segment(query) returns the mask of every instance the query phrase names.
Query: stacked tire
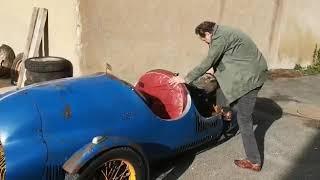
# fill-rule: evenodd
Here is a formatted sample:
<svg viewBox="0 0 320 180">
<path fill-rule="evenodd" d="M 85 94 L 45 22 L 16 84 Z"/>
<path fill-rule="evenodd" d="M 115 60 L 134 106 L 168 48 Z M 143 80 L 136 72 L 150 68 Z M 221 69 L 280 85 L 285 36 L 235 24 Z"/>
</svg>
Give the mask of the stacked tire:
<svg viewBox="0 0 320 180">
<path fill-rule="evenodd" d="M 26 80 L 24 83 L 25 86 L 36 83 L 47 81 L 64 78 L 71 77 L 73 76 L 73 70 L 71 62 L 63 58 L 59 57 L 53 57 L 49 56 L 51 57 L 38 57 L 30 58 L 25 61 L 26 75 Z"/>
</svg>

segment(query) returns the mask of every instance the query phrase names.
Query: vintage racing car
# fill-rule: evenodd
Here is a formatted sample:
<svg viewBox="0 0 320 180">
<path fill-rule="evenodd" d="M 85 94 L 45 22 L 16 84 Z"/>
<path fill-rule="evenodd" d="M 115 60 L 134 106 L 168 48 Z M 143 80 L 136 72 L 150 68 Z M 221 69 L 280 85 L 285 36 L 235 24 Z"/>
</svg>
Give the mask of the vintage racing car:
<svg viewBox="0 0 320 180">
<path fill-rule="evenodd" d="M 191 89 L 182 84 L 173 87 L 167 81 L 175 74 L 165 70 L 153 70 L 144 74 L 134 86 L 110 74 L 102 73 L 83 77 L 62 79 L 33 85 L 0 95 L 0 139 L 1 143 L 0 150 L 0 180 L 34 179 L 32 180 L 42 179 L 55 180 L 68 178 L 75 179 L 104 179 L 147 180 L 149 176 L 149 165 L 152 161 L 170 157 L 189 150 L 209 141 L 219 139 L 224 130 L 224 120 L 218 115 L 203 115 L 195 105 L 194 98 L 200 94 L 191 94 Z"/>
</svg>

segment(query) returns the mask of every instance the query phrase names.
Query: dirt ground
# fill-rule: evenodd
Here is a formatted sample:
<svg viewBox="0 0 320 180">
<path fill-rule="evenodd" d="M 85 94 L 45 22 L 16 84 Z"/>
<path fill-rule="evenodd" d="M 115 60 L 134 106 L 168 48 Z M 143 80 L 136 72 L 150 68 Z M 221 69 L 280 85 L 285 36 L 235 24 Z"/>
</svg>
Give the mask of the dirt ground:
<svg viewBox="0 0 320 180">
<path fill-rule="evenodd" d="M 300 72 L 296 71 L 292 69 L 272 69 L 274 70 L 269 70 L 269 79 L 273 80 L 283 78 L 294 78 L 301 77 L 304 75 Z"/>
</svg>

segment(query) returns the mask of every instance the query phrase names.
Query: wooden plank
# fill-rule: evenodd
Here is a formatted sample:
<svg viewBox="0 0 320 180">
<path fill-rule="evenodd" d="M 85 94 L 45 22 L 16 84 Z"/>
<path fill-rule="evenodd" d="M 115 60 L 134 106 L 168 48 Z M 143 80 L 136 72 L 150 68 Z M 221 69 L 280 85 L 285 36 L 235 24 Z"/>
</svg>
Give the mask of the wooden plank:
<svg viewBox="0 0 320 180">
<path fill-rule="evenodd" d="M 35 27 L 38 15 L 39 9 L 39 8 L 34 7 L 33 10 L 32 17 L 31 15 L 31 20 L 29 26 L 29 30 L 27 38 L 26 45 L 24 50 L 24 54 L 23 59 L 25 59 L 29 56 L 28 55 L 30 48 Z"/>
<path fill-rule="evenodd" d="M 39 51 L 43 49 L 40 48 L 40 44 L 42 40 L 45 33 L 44 32 L 45 27 L 48 15 L 48 10 L 43 8 L 40 8 L 38 11 L 37 18 L 33 32 L 32 38 L 29 50 L 27 54 L 28 55 L 27 58 L 40 56 L 39 55 Z M 22 62 L 22 65 L 19 73 L 18 88 L 20 88 L 24 86 L 24 82 L 26 78 L 25 79 L 25 74 L 26 70 L 24 65 L 25 61 L 25 58 Z"/>
<path fill-rule="evenodd" d="M 34 30 L 33 39 L 30 48 L 28 58 L 32 57 L 36 57 L 39 56 L 39 51 L 40 45 L 42 38 L 42 37 L 44 33 L 44 28 L 47 16 L 48 11 L 46 10 L 48 9 L 41 8 L 39 11 L 38 15 L 38 19 Z"/>
<path fill-rule="evenodd" d="M 21 87 L 22 81 L 21 77 L 23 77 L 24 72 L 25 68 L 24 63 L 25 59 L 28 57 L 31 44 L 33 36 L 34 30 L 36 23 L 39 11 L 39 8 L 34 7 L 29 26 L 29 31 L 28 33 L 25 47 L 22 60 L 20 67 L 18 80 L 17 84 L 18 88 Z"/>
</svg>

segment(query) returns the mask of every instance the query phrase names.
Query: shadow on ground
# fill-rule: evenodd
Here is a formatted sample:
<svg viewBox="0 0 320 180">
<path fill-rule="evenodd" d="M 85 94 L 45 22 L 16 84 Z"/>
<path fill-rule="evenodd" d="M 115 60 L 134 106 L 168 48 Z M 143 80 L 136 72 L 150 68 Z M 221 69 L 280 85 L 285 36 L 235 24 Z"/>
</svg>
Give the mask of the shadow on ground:
<svg viewBox="0 0 320 180">
<path fill-rule="evenodd" d="M 177 180 L 190 166 L 193 162 L 195 158 L 196 154 L 198 154 L 215 147 L 229 140 L 231 138 L 224 138 L 219 141 L 211 142 L 173 159 L 153 165 L 151 168 L 151 174 L 152 180 Z M 260 152 L 261 152 L 261 156 L 264 160 L 264 140 L 267 130 L 269 129 L 273 122 L 281 118 L 282 116 L 282 109 L 277 103 L 270 99 L 264 98 L 257 98 L 257 100 L 254 115 L 254 122 L 257 126 L 255 133 Z"/>
<path fill-rule="evenodd" d="M 257 98 L 255 109 L 253 116 L 254 124 L 258 126 L 256 127 L 255 131 L 255 134 L 257 142 L 261 157 L 262 161 L 262 164 L 264 161 L 264 144 L 265 136 L 267 131 L 275 121 L 281 118 L 283 113 L 282 109 L 276 102 L 271 99 L 265 98 Z"/>
<path fill-rule="evenodd" d="M 301 179 L 306 180 L 319 180 L 320 178 L 320 130 L 319 126 L 316 126 L 312 128 L 316 128 L 319 132 L 311 139 L 309 144 L 307 145 L 296 159 L 290 171 L 284 176 L 283 180 Z M 306 126 L 310 127 L 310 124 Z"/>
</svg>

